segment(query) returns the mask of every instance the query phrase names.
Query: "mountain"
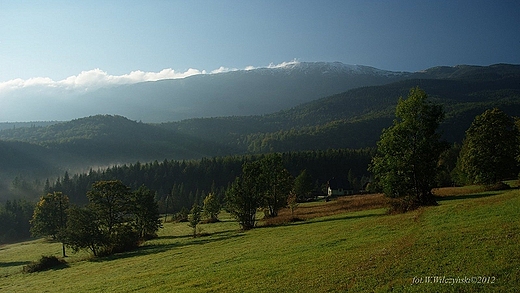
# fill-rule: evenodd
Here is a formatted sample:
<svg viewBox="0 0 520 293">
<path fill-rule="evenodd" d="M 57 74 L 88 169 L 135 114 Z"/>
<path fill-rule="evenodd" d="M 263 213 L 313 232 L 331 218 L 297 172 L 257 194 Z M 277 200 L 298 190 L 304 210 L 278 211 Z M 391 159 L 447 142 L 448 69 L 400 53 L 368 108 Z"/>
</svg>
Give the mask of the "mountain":
<svg viewBox="0 0 520 293">
<path fill-rule="evenodd" d="M 156 159 L 194 159 L 209 156 L 214 156 L 232 153 L 231 149 L 221 147 L 216 143 L 208 143 L 184 134 L 140 122 L 133 121 L 121 116 L 103 115 L 96 115 L 55 124 L 44 127 L 33 127 L 9 129 L 0 131 L 0 142 L 6 145 L 23 144 L 19 149 L 27 148 L 34 151 L 22 153 L 31 154 L 30 158 L 45 162 L 53 162 L 54 167 L 65 169 L 83 168 L 94 166 L 107 166 L 112 164 L 142 161 L 152 161 Z M 4 152 L 0 157 L 6 160 L 11 156 Z"/>
<path fill-rule="evenodd" d="M 442 104 L 446 111 L 446 120 L 441 126 L 445 139 L 451 142 L 461 142 L 465 131 L 476 116 L 489 108 L 498 107 L 513 116 L 520 116 L 520 65 L 497 64 L 490 66 L 474 66 L 436 67 L 411 75 L 409 79 L 383 85 L 357 88 L 338 94 L 312 101 L 293 108 L 266 115 L 259 116 L 194 119 L 161 124 L 165 128 L 183 133 L 190 133 L 201 139 L 232 145 L 251 152 L 288 151 L 310 149 L 373 147 L 379 138 L 382 129 L 391 125 L 399 96 L 406 97 L 410 88 L 418 86 L 425 90 L 433 102 Z"/>
<path fill-rule="evenodd" d="M 374 147 L 381 134 L 382 129 L 391 125 L 398 98 L 407 96 L 410 88 L 418 86 L 425 90 L 433 102 L 442 104 L 446 112 L 446 120 L 440 127 L 449 142 L 461 142 L 465 131 L 476 116 L 489 108 L 498 107 L 513 116 L 520 116 L 520 65 L 499 64 L 490 66 L 472 66 L 438 67 L 412 74 L 405 79 L 382 85 L 361 87 L 328 96 L 269 114 L 260 115 L 196 118 L 164 123 L 144 123 L 116 115 L 96 115 L 64 122 L 34 123 L 13 125 L 8 123 L 5 130 L 0 130 L 0 193 L 9 190 L 10 182 L 19 175 L 28 178 L 34 177 L 42 179 L 63 174 L 64 170 L 72 172 L 111 165 L 169 159 L 180 160 L 239 154 Z M 375 68 L 339 66 L 338 70 L 367 71 L 374 74 Z M 310 72 L 300 65 L 287 72 Z M 18 180 L 17 186 L 24 186 L 23 181 Z M 266 70 L 264 75 L 271 75 L 271 71 Z M 310 64 L 313 69 L 317 64 Z"/>
<path fill-rule="evenodd" d="M 202 74 L 180 79 L 174 79 L 106 87 L 96 89 L 86 88 L 79 90 L 57 87 L 30 86 L 12 91 L 0 92 L 0 99 L 4 103 L 0 113 L 0 121 L 8 121 L 67 120 L 100 114 L 115 114 L 127 117 L 132 120 L 151 122 L 164 122 L 203 117 L 262 115 L 285 109 L 326 96 L 346 91 L 350 89 L 365 86 L 386 84 L 409 77 L 411 73 L 385 71 L 366 66 L 319 62 L 293 62 L 273 68 L 261 68 L 249 70 L 242 70 L 213 74 Z"/>
</svg>

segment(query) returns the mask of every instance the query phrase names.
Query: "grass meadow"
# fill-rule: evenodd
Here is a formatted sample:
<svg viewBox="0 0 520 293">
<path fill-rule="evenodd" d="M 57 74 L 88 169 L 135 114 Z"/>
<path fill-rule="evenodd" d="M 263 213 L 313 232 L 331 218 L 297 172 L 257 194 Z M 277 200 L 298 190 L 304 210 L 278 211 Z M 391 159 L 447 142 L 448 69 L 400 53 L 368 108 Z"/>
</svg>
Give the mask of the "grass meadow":
<svg viewBox="0 0 520 293">
<path fill-rule="evenodd" d="M 147 242 L 136 251 L 96 259 L 83 252 L 75 254 L 69 251 L 68 267 L 31 274 L 22 273 L 23 266 L 38 259 L 42 255 L 61 255 L 61 244 L 48 242 L 42 239 L 0 247 L 0 292 L 336 292 L 515 292 L 520 286 L 520 190 L 472 193 L 477 189 L 466 188 L 438 191 L 440 205 L 420 209 L 406 214 L 386 215 L 385 198 L 379 195 L 348 197 L 329 202 L 301 204 L 294 213 L 301 220 L 292 222 L 281 220 L 259 223 L 259 228 L 244 232 L 239 230 L 239 225 L 224 213 L 219 223 L 201 225 L 200 237 L 191 238 L 192 230 L 184 223 L 166 223 L 159 233 L 159 238 Z M 281 212 L 280 218 L 290 219 L 290 210 Z"/>
</svg>

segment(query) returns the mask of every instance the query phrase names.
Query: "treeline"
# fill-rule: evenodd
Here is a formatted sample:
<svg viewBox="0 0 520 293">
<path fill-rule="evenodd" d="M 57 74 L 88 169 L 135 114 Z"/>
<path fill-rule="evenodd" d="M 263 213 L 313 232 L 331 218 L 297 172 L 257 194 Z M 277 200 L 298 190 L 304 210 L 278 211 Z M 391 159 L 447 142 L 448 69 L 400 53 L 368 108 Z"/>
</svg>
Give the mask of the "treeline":
<svg viewBox="0 0 520 293">
<path fill-rule="evenodd" d="M 166 207 L 169 203 L 169 211 L 180 211 L 183 207 L 189 209 L 196 202 L 200 204 L 204 197 L 209 193 L 214 193 L 219 199 L 223 198 L 225 191 L 236 178 L 242 174 L 242 167 L 244 163 L 263 159 L 266 155 L 246 155 L 244 156 L 234 156 L 207 158 L 199 160 L 186 161 L 164 160 L 163 162 L 139 163 L 111 167 L 103 170 L 91 170 L 87 173 L 71 175 L 66 173 L 52 184 L 46 181 L 44 193 L 61 192 L 69 196 L 72 203 L 83 205 L 87 203 L 86 195 L 93 183 L 98 181 L 115 180 L 120 180 L 134 190 L 143 185 L 155 192 L 161 212 L 165 212 Z M 349 183 L 356 189 L 360 189 L 370 179 L 367 167 L 375 150 L 366 148 L 357 150 L 347 149 L 334 149 L 323 151 L 288 152 L 280 154 L 283 166 L 296 178 L 304 169 L 314 182 L 314 193 L 323 193 L 327 182 L 332 178 L 340 178 Z"/>
<path fill-rule="evenodd" d="M 20 240 L 30 238 L 30 220 L 33 214 L 34 204 L 25 200 L 19 200 L 7 200 L 4 204 L 0 203 L 0 244 L 14 242 Z"/>
</svg>

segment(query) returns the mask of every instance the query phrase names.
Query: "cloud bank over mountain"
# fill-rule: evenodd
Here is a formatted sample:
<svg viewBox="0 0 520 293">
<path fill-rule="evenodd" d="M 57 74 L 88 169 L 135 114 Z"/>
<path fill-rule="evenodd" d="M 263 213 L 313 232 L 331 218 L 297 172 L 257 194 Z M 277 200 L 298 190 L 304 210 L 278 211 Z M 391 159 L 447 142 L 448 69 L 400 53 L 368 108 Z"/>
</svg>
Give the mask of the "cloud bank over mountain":
<svg viewBox="0 0 520 293">
<path fill-rule="evenodd" d="M 212 71 L 208 71 L 191 68 L 183 72 L 178 72 L 170 68 L 155 72 L 134 71 L 121 75 L 112 75 L 100 69 L 91 70 L 56 81 L 46 77 L 31 78 L 26 80 L 18 79 L 0 83 L 0 121 L 34 121 L 67 120 L 99 114 L 113 114 L 147 122 L 158 122 L 175 121 L 192 118 L 241 115 L 260 115 L 293 107 L 299 104 L 357 87 L 382 84 L 405 78 L 401 73 L 388 72 L 365 66 L 349 65 L 337 62 L 333 63 L 321 62 L 301 62 L 294 60 L 287 62 L 260 67 L 248 66 L 243 69 L 221 67 Z"/>
<path fill-rule="evenodd" d="M 31 87 L 58 88 L 69 90 L 74 90 L 85 91 L 98 89 L 104 87 L 115 85 L 132 84 L 136 83 L 169 79 L 180 79 L 195 75 L 208 74 L 207 70 L 202 70 L 191 68 L 183 72 L 176 71 L 171 68 L 167 68 L 157 72 L 146 72 L 139 70 L 133 71 L 127 74 L 121 75 L 112 75 L 98 68 L 90 70 L 83 71 L 77 75 L 70 76 L 62 80 L 56 81 L 47 77 L 36 77 L 28 79 L 15 79 L 3 82 L 0 82 L 0 99 L 1 94 L 19 89 Z M 282 68 L 289 65 L 299 64 L 298 61 L 295 60 L 278 64 L 271 63 L 265 68 Z M 221 66 L 220 68 L 210 71 L 209 74 L 215 74 L 240 70 L 241 69 Z M 248 66 L 242 70 L 252 70 L 261 67 Z"/>
<path fill-rule="evenodd" d="M 204 74 L 207 72 L 191 68 L 184 72 L 178 72 L 170 68 L 164 69 L 158 72 L 144 72 L 140 70 L 135 71 L 122 75 L 111 75 L 101 69 L 97 68 L 87 71 L 83 71 L 77 75 L 71 76 L 59 81 L 55 81 L 46 77 L 37 77 L 24 80 L 22 79 L 16 79 L 0 83 L 0 92 L 10 91 L 26 87 L 39 86 L 54 88 L 58 87 L 66 89 L 96 89 L 106 86 L 139 83 L 139 82 L 156 81 L 166 79 L 178 79 L 200 74 Z"/>
</svg>

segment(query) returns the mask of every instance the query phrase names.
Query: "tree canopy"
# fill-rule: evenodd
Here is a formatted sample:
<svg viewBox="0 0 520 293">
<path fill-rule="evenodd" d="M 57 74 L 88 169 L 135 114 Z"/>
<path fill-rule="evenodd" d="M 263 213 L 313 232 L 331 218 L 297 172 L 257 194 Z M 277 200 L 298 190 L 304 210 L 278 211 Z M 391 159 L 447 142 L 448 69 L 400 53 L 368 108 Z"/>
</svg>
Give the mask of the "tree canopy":
<svg viewBox="0 0 520 293">
<path fill-rule="evenodd" d="M 90 249 L 95 256 L 100 253 L 107 254 L 120 251 L 128 250 L 137 246 L 141 241 L 155 236 L 161 224 L 157 205 L 154 194 L 144 186 L 133 192 L 120 181 L 101 181 L 93 184 L 92 189 L 88 192 L 89 204 L 84 208 L 74 207 L 68 210 L 68 217 L 66 227 L 60 236 L 66 244 L 75 250 Z"/>
<path fill-rule="evenodd" d="M 480 115 L 476 116 L 468 130 L 467 130 L 459 158 L 458 167 L 463 176 L 463 183 L 488 184 L 493 184 L 505 179 L 515 178 L 518 174 L 519 136 L 519 131 L 513 119 L 498 108 L 494 108 L 486 111 Z"/>
<path fill-rule="evenodd" d="M 435 204 L 435 200 L 431 191 L 435 184 L 439 156 L 446 147 L 440 140 L 440 135 L 437 131 L 438 127 L 444 116 L 442 107 L 429 102 L 427 94 L 417 87 L 411 89 L 406 100 L 400 97 L 396 108 L 395 119 L 392 126 L 384 130 L 378 143 L 377 152 L 372 161 L 370 169 L 374 174 L 376 182 L 387 196 L 400 199 L 401 209 L 406 210 L 421 205 Z"/>
<path fill-rule="evenodd" d="M 242 169 L 243 175 L 236 178 L 226 192 L 226 208 L 239 222 L 242 228 L 246 230 L 254 228 L 256 221 L 256 216 L 257 210 L 261 207 L 264 198 L 257 180 L 261 175 L 261 169 L 258 161 L 244 163 Z"/>
</svg>

